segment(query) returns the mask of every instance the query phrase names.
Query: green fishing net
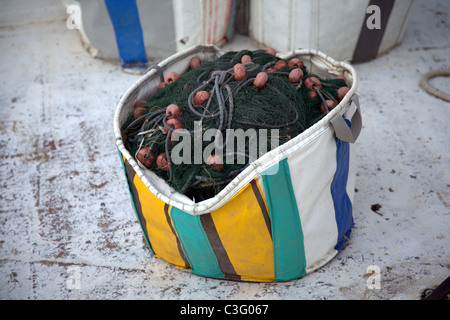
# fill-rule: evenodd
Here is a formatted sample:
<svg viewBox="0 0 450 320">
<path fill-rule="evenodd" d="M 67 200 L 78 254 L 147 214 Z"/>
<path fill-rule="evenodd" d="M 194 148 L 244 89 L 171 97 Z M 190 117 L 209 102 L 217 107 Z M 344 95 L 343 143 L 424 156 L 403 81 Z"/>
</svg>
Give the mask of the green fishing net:
<svg viewBox="0 0 450 320">
<path fill-rule="evenodd" d="M 263 154 L 281 145 L 307 129 L 338 104 L 342 97 L 342 88 L 348 90 L 345 80 L 341 78 L 321 78 L 317 75 L 310 73 L 300 60 L 285 61 L 262 50 L 251 51 L 244 50 L 237 52 L 228 52 L 213 61 L 202 61 L 199 66 L 189 68 L 189 70 L 164 86 L 149 100 L 137 102 L 122 129 L 125 146 L 141 165 L 146 167 L 163 179 L 176 191 L 184 194 L 198 202 L 214 196 L 221 190 L 254 160 Z M 301 78 L 290 77 L 294 69 L 300 69 Z M 204 100 L 197 100 L 197 94 L 205 96 Z M 266 83 L 261 73 L 265 73 L 267 77 Z M 176 105 L 175 109 L 166 110 L 172 105 Z M 243 70 L 244 74 L 237 74 Z"/>
</svg>

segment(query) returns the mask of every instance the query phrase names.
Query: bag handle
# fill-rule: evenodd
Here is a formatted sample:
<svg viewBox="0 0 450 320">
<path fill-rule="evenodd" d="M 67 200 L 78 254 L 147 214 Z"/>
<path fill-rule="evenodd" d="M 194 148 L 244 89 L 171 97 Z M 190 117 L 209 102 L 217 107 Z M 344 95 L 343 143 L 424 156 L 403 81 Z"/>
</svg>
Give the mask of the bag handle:
<svg viewBox="0 0 450 320">
<path fill-rule="evenodd" d="M 349 121 L 344 117 L 345 115 L 339 113 L 332 118 L 330 122 L 335 132 L 337 138 L 347 142 L 354 143 L 357 139 L 360 133 L 362 126 L 362 120 L 360 108 L 359 99 L 357 95 L 353 95 L 351 99 L 352 103 L 356 106 L 356 108 L 351 115 L 350 124 L 346 121 Z M 349 109 L 346 113 L 347 113 L 351 110 Z"/>
</svg>

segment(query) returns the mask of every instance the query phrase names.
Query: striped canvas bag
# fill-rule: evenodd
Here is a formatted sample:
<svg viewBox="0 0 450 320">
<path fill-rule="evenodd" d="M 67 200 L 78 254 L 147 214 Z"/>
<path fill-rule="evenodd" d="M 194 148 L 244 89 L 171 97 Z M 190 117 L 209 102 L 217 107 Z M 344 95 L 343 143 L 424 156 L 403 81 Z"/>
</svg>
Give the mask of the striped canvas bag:
<svg viewBox="0 0 450 320">
<path fill-rule="evenodd" d="M 344 1 L 326 0 L 288 0 L 275 2 L 268 0 L 250 0 L 249 19 L 249 34 L 252 39 L 268 47 L 272 47 L 281 52 L 292 50 L 296 48 L 315 48 L 337 59 L 344 60 L 351 59 L 352 63 L 357 63 L 369 61 L 389 51 L 402 42 L 410 13 L 413 6 L 414 0 L 348 0 Z"/>
<path fill-rule="evenodd" d="M 336 108 L 309 129 L 254 161 L 222 191 L 214 197 L 197 203 L 183 195 L 171 190 L 167 183 L 148 170 L 142 170 L 124 146 L 121 135 L 121 128 L 136 99 L 149 99 L 156 92 L 160 77 L 155 70 L 151 70 L 124 93 L 117 107 L 114 122 L 115 137 L 134 208 L 149 248 L 155 255 L 178 267 L 188 269 L 199 275 L 215 278 L 248 281 L 284 281 L 296 279 L 317 269 L 332 259 L 347 243 L 353 226 L 352 207 L 355 174 L 352 163 L 353 145 L 361 130 L 361 115 L 358 100 L 355 93 L 358 81 L 355 71 L 349 64 L 336 61 L 319 52 L 310 50 L 297 50 L 280 57 L 287 59 L 295 56 L 302 59 L 311 72 L 321 75 L 345 75 L 351 87 L 349 92 Z M 190 59 L 196 55 L 205 60 L 218 58 L 220 52 L 216 46 L 195 46 L 176 54 L 158 64 L 162 70 L 182 73 L 187 70 Z"/>
<path fill-rule="evenodd" d="M 177 52 L 198 44 L 213 44 L 220 46 L 233 36 L 237 0 L 172 0 L 168 1 L 148 0 L 64 0 L 69 16 L 67 24 L 70 29 L 77 28 L 80 32 L 83 44 L 93 56 L 115 62 L 119 62 L 124 66 L 134 66 L 145 65 L 149 62 L 162 59 Z"/>
</svg>

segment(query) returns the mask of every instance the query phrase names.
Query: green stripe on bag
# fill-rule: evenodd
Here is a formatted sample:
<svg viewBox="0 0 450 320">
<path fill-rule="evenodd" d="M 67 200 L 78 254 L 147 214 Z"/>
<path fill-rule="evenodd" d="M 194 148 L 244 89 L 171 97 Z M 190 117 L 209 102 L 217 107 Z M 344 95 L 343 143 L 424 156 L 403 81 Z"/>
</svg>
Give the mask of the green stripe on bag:
<svg viewBox="0 0 450 320">
<path fill-rule="evenodd" d="M 274 248 L 275 280 L 280 281 L 285 281 L 299 278 L 305 274 L 306 261 L 305 257 L 303 235 L 299 214 L 290 176 L 289 166 L 286 158 L 278 163 L 278 169 L 273 175 L 274 167 L 270 168 L 263 172 L 263 182 L 266 193 L 266 198 L 271 218 L 273 244 Z"/>
<path fill-rule="evenodd" d="M 224 274 L 220 269 L 217 259 L 210 244 L 200 221 L 200 216 L 191 215 L 175 207 L 171 207 L 170 214 L 172 221 L 182 245 L 183 250 L 192 268 L 192 272 L 199 275 L 215 278 L 224 278 Z"/>
<path fill-rule="evenodd" d="M 119 149 L 117 148 L 122 166 L 126 179 L 133 209 L 135 213 L 136 217 L 143 232 L 146 243 L 152 254 L 155 254 L 149 240 L 148 235 L 148 231 L 147 231 L 145 219 L 142 213 L 141 205 L 139 201 L 139 196 L 135 186 L 133 183 L 134 175 L 136 174 L 128 162 L 125 163 L 123 155 Z"/>
</svg>

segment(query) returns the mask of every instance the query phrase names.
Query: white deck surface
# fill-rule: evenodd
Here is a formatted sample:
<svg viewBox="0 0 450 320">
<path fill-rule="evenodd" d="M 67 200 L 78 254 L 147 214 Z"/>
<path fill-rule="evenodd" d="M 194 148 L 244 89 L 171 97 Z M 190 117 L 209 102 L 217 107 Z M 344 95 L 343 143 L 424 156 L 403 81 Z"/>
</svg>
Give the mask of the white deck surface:
<svg viewBox="0 0 450 320">
<path fill-rule="evenodd" d="M 283 283 L 246 283 L 204 278 L 176 268 L 150 254 L 132 208 L 126 183 L 114 141 L 112 121 L 118 99 L 140 76 L 124 73 L 119 66 L 93 58 L 81 46 L 78 31 L 66 28 L 66 10 L 58 0 L 26 1 L 2 1 L 0 15 L 0 133 L 0 299 L 302 299 L 419 299 L 424 289 L 434 288 L 450 275 L 450 104 L 427 94 L 418 85 L 421 75 L 433 69 L 450 69 L 450 1 L 416 0 L 402 44 L 376 60 L 355 66 L 360 78 L 359 93 L 363 116 L 363 130 L 356 144 L 357 175 L 354 208 L 355 225 L 350 244 L 332 261 L 317 271 L 300 279 Z M 381 289 L 367 288 L 367 267 L 377 265 L 381 273 Z M 432 81 L 450 93 L 449 78 Z M 226 48 L 246 46 L 242 37 L 229 44 Z M 382 205 L 378 212 L 370 210 L 373 204 Z"/>
</svg>

